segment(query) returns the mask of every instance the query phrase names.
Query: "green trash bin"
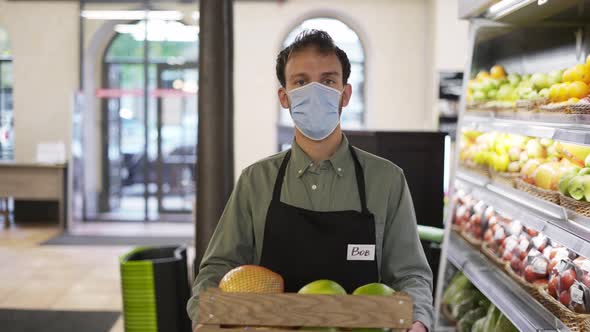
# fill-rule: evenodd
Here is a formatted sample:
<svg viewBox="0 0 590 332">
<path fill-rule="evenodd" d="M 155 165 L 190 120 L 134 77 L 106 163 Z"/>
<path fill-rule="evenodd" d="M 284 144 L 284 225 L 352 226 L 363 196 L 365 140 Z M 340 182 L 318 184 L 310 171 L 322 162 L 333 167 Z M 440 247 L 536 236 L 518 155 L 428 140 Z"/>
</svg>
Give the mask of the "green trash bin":
<svg viewBox="0 0 590 332">
<path fill-rule="evenodd" d="M 120 257 L 120 269 L 121 273 L 124 323 L 126 332 L 191 332 L 191 322 L 185 310 L 186 304 L 190 296 L 190 289 L 188 275 L 186 247 L 181 246 L 173 247 L 139 247 Z"/>
</svg>

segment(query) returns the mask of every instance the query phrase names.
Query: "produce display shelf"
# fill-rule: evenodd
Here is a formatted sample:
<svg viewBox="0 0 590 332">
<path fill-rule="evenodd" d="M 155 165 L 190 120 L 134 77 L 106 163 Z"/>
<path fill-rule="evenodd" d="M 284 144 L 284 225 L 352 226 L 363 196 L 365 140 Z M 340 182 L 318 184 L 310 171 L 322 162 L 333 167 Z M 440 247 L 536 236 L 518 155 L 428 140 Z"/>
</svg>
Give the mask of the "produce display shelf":
<svg viewBox="0 0 590 332">
<path fill-rule="evenodd" d="M 495 114 L 491 112 L 471 112 L 462 118 L 462 127 L 469 128 L 480 131 L 498 131 L 527 136 L 532 136 L 540 138 L 547 138 L 572 143 L 590 145 L 590 115 L 547 114 L 536 113 L 526 114 L 513 113 L 508 115 Z"/>
<path fill-rule="evenodd" d="M 564 19 L 573 20 L 577 18 L 575 10 L 579 0 L 560 0 L 556 1 L 536 0 L 505 0 L 500 2 L 493 6 L 489 7 L 483 16 L 491 20 L 508 23 L 528 23 L 539 22 L 553 17 L 558 16 L 568 9 L 570 10 Z M 574 6 L 574 10 L 570 9 Z"/>
<path fill-rule="evenodd" d="M 459 186 L 468 187 L 475 197 L 491 205 L 500 212 L 520 221 L 523 225 L 545 234 L 550 238 L 566 246 L 580 255 L 590 258 L 590 219 L 575 215 L 561 206 L 533 197 L 516 189 L 494 183 L 475 174 L 459 171 L 456 177 Z"/>
<path fill-rule="evenodd" d="M 464 273 L 467 277 L 492 303 L 497 306 L 520 331 L 570 331 L 565 325 L 524 290 L 497 267 L 489 262 L 485 257 L 456 234 L 452 232 L 448 250 L 448 260 Z"/>
</svg>

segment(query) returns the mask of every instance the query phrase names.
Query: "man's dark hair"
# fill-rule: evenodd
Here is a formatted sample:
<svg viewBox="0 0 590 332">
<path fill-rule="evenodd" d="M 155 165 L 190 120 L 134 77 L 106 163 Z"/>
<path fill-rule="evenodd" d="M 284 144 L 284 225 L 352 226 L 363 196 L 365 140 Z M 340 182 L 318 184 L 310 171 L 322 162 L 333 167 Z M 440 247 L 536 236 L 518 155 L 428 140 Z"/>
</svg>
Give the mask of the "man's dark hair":
<svg viewBox="0 0 590 332">
<path fill-rule="evenodd" d="M 298 35 L 293 43 L 281 51 L 277 57 L 276 66 L 276 74 L 281 86 L 286 87 L 286 82 L 285 71 L 286 65 L 291 55 L 299 51 L 312 47 L 316 49 L 321 55 L 335 54 L 338 58 L 342 66 L 343 83 L 347 84 L 350 75 L 351 67 L 349 60 L 345 52 L 336 45 L 330 35 L 326 31 L 312 29 L 314 30 L 305 30 Z"/>
</svg>

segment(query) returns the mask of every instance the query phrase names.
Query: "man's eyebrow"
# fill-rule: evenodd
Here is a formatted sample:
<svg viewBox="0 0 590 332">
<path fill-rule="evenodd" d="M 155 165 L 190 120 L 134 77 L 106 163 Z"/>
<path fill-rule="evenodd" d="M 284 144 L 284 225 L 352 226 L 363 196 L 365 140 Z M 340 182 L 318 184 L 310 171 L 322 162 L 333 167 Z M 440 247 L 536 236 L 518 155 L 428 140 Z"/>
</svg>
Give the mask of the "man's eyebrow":
<svg viewBox="0 0 590 332">
<path fill-rule="evenodd" d="M 320 75 L 324 77 L 327 76 L 340 76 L 340 73 L 338 72 L 325 72 Z"/>
<path fill-rule="evenodd" d="M 289 78 L 290 79 L 296 78 L 299 77 L 307 77 L 308 75 L 304 73 L 295 73 L 297 74 L 290 75 Z"/>
</svg>

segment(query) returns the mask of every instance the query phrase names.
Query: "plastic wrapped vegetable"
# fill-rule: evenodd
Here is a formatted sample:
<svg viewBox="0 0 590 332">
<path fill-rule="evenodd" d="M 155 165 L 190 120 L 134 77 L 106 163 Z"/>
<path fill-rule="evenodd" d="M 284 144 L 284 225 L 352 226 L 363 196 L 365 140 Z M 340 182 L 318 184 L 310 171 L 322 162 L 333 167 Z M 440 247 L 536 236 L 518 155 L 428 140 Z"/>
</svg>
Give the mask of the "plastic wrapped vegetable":
<svg viewBox="0 0 590 332">
<path fill-rule="evenodd" d="M 483 327 L 483 331 L 486 332 L 493 332 L 496 325 L 498 319 L 501 314 L 501 312 L 493 305 L 491 305 L 488 309 L 485 323 Z"/>
<path fill-rule="evenodd" d="M 485 317 L 486 313 L 486 309 L 479 307 L 481 308 L 476 308 L 466 313 L 459 321 L 457 325 L 459 331 L 472 331 L 473 326 L 477 320 L 481 319 L 481 318 Z"/>
<path fill-rule="evenodd" d="M 443 303 L 450 304 L 454 301 L 452 301 L 457 295 L 461 291 L 468 289 L 474 289 L 470 282 L 468 278 L 461 273 L 457 273 L 450 282 L 448 287 L 445 291 L 443 297 Z"/>
<path fill-rule="evenodd" d="M 518 332 L 518 329 L 509 321 L 507 317 L 502 314 L 499 317 L 497 322 L 493 331 L 512 332 Z"/>
</svg>

